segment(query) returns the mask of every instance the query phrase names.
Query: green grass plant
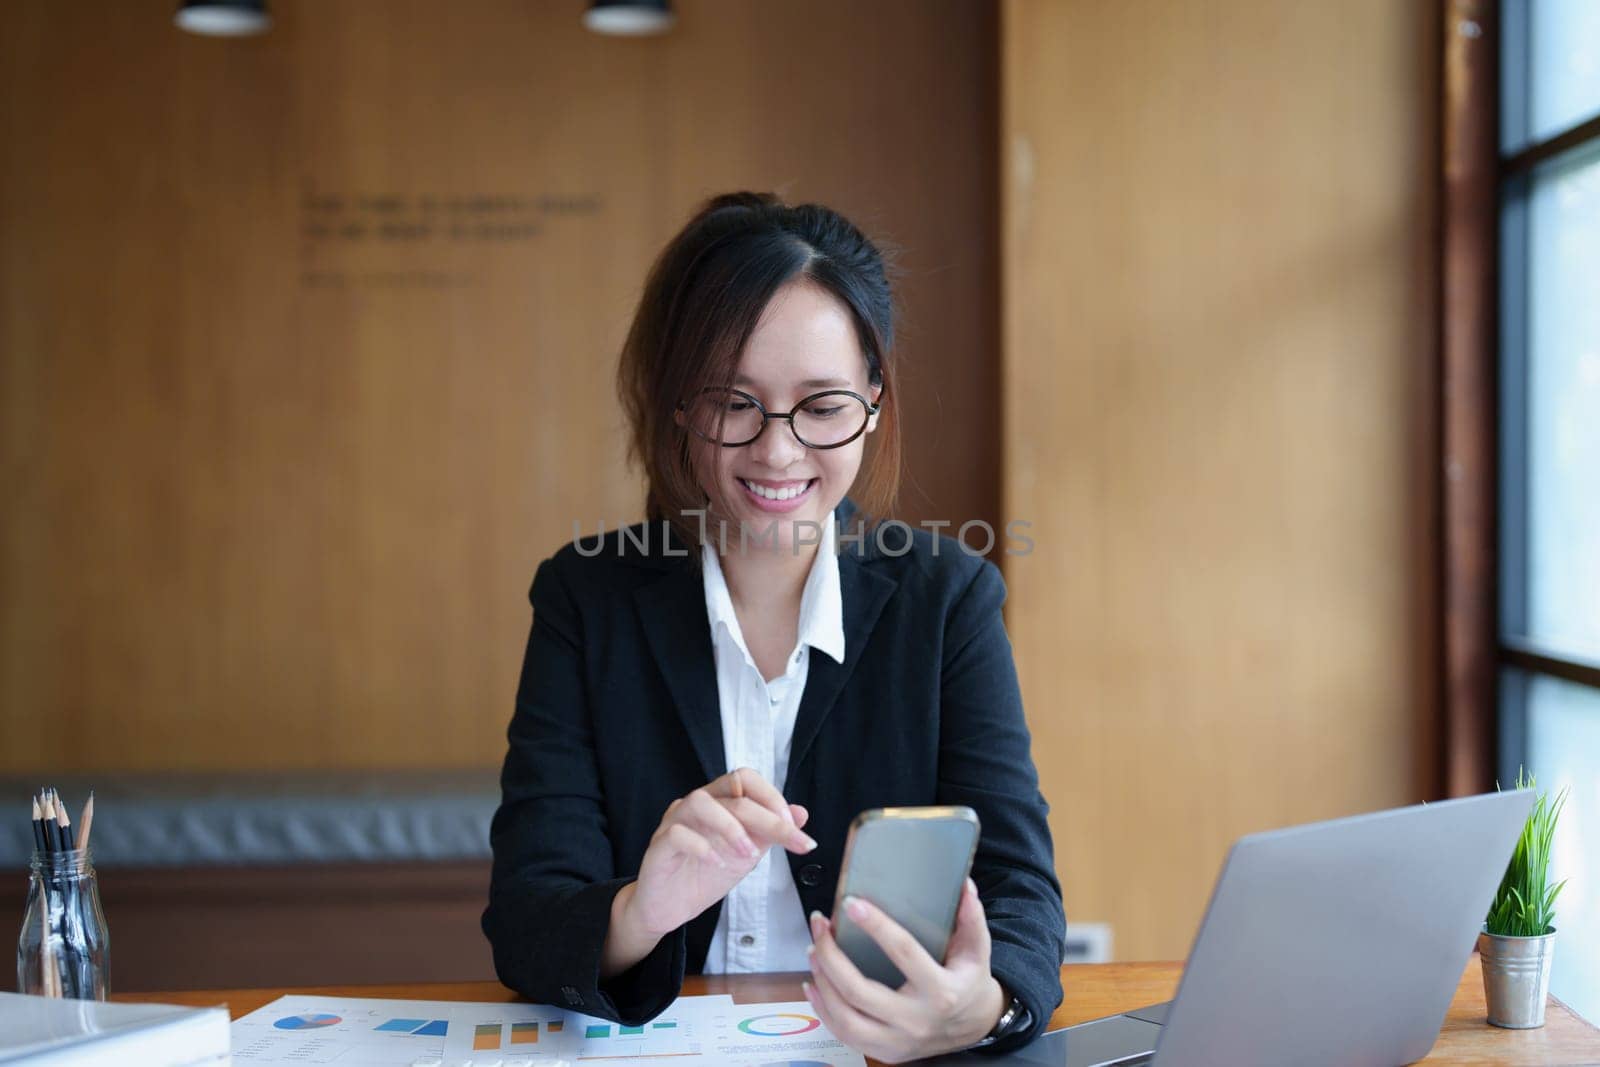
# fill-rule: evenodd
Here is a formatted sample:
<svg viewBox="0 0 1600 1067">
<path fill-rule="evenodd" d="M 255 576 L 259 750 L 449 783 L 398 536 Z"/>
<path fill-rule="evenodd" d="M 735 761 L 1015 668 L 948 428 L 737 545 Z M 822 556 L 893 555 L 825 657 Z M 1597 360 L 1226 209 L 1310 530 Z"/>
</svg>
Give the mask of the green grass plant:
<svg viewBox="0 0 1600 1067">
<path fill-rule="evenodd" d="M 1555 901 L 1566 881 L 1549 885 L 1549 868 L 1552 842 L 1558 818 L 1569 793 L 1564 788 L 1552 803 L 1547 793 L 1539 794 L 1529 815 L 1486 918 L 1486 930 L 1490 935 L 1517 937 L 1541 936 L 1552 931 Z M 1525 778 L 1519 767 L 1516 789 L 1535 788 L 1533 776 Z"/>
</svg>

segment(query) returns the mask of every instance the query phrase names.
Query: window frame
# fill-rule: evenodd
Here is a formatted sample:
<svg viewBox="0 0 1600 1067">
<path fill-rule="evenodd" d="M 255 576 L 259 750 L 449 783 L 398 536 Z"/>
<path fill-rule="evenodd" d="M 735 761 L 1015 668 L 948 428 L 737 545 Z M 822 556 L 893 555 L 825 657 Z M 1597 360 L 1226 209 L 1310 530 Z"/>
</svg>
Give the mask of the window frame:
<svg viewBox="0 0 1600 1067">
<path fill-rule="evenodd" d="M 1600 113 L 1542 139 L 1525 141 L 1530 81 L 1526 0 L 1444 0 L 1441 138 L 1441 357 L 1440 361 L 1441 651 L 1443 791 L 1447 796 L 1483 792 L 1513 773 L 1525 756 L 1528 681 L 1544 675 L 1600 691 L 1600 661 L 1525 636 L 1528 508 L 1527 461 L 1526 201 L 1536 167 L 1600 142 Z M 1519 146 L 1504 152 L 1502 132 L 1513 127 Z"/>
</svg>

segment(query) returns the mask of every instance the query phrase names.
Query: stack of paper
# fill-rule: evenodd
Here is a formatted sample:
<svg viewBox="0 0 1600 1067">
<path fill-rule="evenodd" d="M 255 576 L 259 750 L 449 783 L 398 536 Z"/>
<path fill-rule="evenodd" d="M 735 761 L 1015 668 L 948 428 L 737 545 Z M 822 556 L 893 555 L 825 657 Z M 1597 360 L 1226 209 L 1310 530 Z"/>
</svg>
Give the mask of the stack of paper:
<svg viewBox="0 0 1600 1067">
<path fill-rule="evenodd" d="M 0 993 L 0 1064 L 27 1064 L 31 1067 L 73 1067 L 112 1064 L 136 1064 L 142 1067 L 192 1067 L 229 1063 L 229 1014 L 222 1008 L 197 1009 L 155 1004 L 125 1004 Z"/>
</svg>

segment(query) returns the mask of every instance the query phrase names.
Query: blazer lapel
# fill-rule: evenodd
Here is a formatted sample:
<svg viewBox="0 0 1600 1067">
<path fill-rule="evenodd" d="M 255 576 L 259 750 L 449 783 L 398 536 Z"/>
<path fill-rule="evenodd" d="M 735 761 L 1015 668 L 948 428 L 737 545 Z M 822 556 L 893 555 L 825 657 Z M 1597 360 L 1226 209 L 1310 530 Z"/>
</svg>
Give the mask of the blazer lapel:
<svg viewBox="0 0 1600 1067">
<path fill-rule="evenodd" d="M 841 598 L 843 603 L 845 642 L 845 660 L 841 665 L 828 656 L 813 654 L 810 659 L 806 684 L 797 714 L 788 766 L 788 780 L 794 780 L 794 770 L 804 758 L 846 683 L 861 658 L 871 632 L 887 601 L 898 585 L 896 581 L 864 566 L 856 552 L 842 552 L 839 557 Z"/>
<path fill-rule="evenodd" d="M 706 612 L 703 579 L 697 567 L 687 564 L 673 567 L 664 577 L 635 590 L 635 600 L 648 641 L 708 782 L 727 772 L 709 618 Z"/>
</svg>

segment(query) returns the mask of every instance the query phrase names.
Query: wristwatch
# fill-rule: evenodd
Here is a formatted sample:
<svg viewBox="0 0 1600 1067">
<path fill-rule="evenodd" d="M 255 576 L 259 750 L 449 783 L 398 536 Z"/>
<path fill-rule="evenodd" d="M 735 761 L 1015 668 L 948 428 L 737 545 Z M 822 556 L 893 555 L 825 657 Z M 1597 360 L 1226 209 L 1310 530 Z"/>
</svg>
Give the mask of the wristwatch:
<svg viewBox="0 0 1600 1067">
<path fill-rule="evenodd" d="M 1009 1001 L 1006 1008 L 993 1028 L 985 1037 L 969 1048 L 979 1048 L 989 1045 L 1001 1039 L 1027 1030 L 1032 1024 L 1031 1012 L 1023 1002 L 1002 985 L 1002 992 L 1008 993 Z"/>
</svg>

